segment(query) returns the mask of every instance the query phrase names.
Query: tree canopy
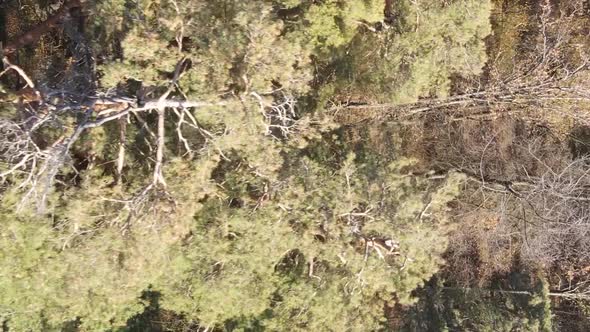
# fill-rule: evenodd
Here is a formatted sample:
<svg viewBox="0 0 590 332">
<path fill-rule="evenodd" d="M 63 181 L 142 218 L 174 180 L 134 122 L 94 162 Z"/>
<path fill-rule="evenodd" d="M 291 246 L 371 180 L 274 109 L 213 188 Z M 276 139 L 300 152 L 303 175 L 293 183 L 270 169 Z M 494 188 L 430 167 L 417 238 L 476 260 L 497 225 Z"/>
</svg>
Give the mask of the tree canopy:
<svg viewBox="0 0 590 332">
<path fill-rule="evenodd" d="M 586 307 L 566 301 L 588 299 L 589 197 L 585 131 L 588 94 L 586 89 L 585 20 L 576 1 L 509 4 L 500 0 L 321 0 L 230 0 L 44 1 L 22 0 L 2 3 L 0 94 L 0 319 L 3 331 L 396 331 L 507 330 L 547 331 L 554 327 L 551 305 L 572 306 L 581 313 Z M 565 149 L 563 131 L 576 138 Z M 564 117 L 583 129 L 570 130 Z"/>
</svg>

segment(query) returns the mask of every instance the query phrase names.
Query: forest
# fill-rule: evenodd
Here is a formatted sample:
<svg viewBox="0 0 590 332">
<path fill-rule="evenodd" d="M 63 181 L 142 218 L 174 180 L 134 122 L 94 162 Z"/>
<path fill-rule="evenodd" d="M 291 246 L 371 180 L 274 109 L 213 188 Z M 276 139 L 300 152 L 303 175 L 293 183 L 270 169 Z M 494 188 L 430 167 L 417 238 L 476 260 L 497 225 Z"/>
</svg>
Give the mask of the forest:
<svg viewBox="0 0 590 332">
<path fill-rule="evenodd" d="M 0 2 L 0 324 L 2 332 L 37 331 L 181 332 L 266 331 L 590 331 L 590 0 L 5 0 Z"/>
</svg>

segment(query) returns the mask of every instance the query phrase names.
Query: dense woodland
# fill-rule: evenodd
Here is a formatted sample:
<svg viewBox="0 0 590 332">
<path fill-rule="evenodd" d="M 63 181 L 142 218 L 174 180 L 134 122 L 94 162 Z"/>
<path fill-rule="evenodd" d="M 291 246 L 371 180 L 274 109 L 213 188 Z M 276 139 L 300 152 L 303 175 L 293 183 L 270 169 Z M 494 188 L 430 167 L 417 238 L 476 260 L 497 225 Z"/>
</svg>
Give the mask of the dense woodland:
<svg viewBox="0 0 590 332">
<path fill-rule="evenodd" d="M 550 331 L 590 331 L 590 22 L 590 2 L 581 0 L 7 0 L 0 2 L 0 33 L 2 60 L 0 95 L 0 323 L 3 331 Z"/>
</svg>

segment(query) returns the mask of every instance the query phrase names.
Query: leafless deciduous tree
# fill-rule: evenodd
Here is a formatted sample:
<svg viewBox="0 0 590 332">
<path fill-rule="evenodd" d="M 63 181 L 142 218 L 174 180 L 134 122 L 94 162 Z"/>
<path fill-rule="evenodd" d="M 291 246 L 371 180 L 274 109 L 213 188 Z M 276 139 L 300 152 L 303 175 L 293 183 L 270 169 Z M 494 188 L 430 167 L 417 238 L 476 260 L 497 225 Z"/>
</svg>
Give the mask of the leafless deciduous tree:
<svg viewBox="0 0 590 332">
<path fill-rule="evenodd" d="M 478 248 L 475 253 L 476 259 L 483 260 L 485 264 L 500 264 L 495 267 L 487 265 L 499 274 L 513 263 L 509 260 L 503 263 L 499 260 L 512 256 L 533 267 L 540 266 L 557 271 L 559 281 L 552 282 L 553 291 L 560 293 L 587 294 L 590 290 L 590 193 L 590 157 L 586 157 L 573 160 L 558 168 L 547 165 L 537 174 L 527 174 L 521 177 L 509 178 L 499 178 L 487 175 L 482 167 L 480 173 L 465 169 L 455 169 L 466 175 L 469 180 L 466 185 L 468 194 L 462 198 L 464 214 L 473 216 L 473 224 L 467 224 L 457 233 L 474 238 L 463 243 L 452 243 L 450 261 L 462 261 L 462 254 L 469 245 L 477 243 Z M 488 244 L 483 253 L 487 257 L 481 257 L 482 244 Z M 487 226 L 486 215 L 493 219 Z M 502 257 L 490 257 L 499 254 L 506 255 Z M 467 256 L 474 253 L 467 251 Z M 465 220 L 466 216 L 459 216 Z"/>
</svg>

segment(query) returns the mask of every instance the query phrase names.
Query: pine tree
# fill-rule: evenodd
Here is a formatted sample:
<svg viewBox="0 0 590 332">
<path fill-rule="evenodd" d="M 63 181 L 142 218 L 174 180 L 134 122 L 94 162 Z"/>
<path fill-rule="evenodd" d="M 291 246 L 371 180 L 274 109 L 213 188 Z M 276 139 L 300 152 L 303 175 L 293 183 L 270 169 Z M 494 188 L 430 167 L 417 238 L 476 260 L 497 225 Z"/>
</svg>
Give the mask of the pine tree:
<svg viewBox="0 0 590 332">
<path fill-rule="evenodd" d="M 357 171 L 352 156 L 335 173 L 307 159 L 291 169 L 292 175 L 270 187 L 253 179 L 244 184 L 244 175 L 235 170 L 223 183 L 234 189 L 225 201 L 212 201 L 196 215 L 190 244 L 175 263 L 175 273 L 169 275 L 158 285 L 164 294 L 162 305 L 166 309 L 185 313 L 205 326 L 219 326 L 229 322 L 238 326 L 255 323 L 272 329 L 288 326 L 294 330 L 333 329 L 371 330 L 378 327 L 383 317 L 383 306 L 394 301 L 391 294 L 395 294 L 399 302 L 410 303 L 410 292 L 436 271 L 441 262 L 439 256 L 447 245 L 444 230 L 446 202 L 456 194 L 458 181 L 451 180 L 436 191 L 427 194 L 432 201 L 428 206 L 419 179 L 399 174 L 402 164 L 394 165 L 376 176 L 384 182 L 371 182 L 362 171 Z"/>
<path fill-rule="evenodd" d="M 450 91 L 450 80 L 453 75 L 472 77 L 480 74 L 486 61 L 485 46 L 483 40 L 491 31 L 489 20 L 491 9 L 491 1 L 421 1 L 417 2 L 405 1 L 394 1 L 396 22 L 394 26 L 382 33 L 365 32 L 356 36 L 328 70 L 336 71 L 335 88 L 338 94 L 355 98 L 362 96 L 363 100 L 376 100 L 398 104 L 415 102 L 419 97 L 447 97 Z"/>
<path fill-rule="evenodd" d="M 419 10 L 405 2 L 399 4 L 400 32 L 373 32 L 383 17 L 382 1 L 268 1 L 142 0 L 131 3 L 114 0 L 93 4 L 95 48 L 101 59 L 97 85 L 83 91 L 85 99 L 99 100 L 125 96 L 116 112 L 134 109 L 117 120 L 83 130 L 52 172 L 42 170 L 29 182 L 26 166 L 2 178 L 0 230 L 0 318 L 12 330 L 57 330 L 69 323 L 89 331 L 123 328 L 127 320 L 151 308 L 143 296 L 146 290 L 160 292 L 159 309 L 173 311 L 200 326 L 220 329 L 373 330 L 383 324 L 385 306 L 413 303 L 411 292 L 438 270 L 447 240 L 447 203 L 457 195 L 462 177 L 455 174 L 440 182 L 406 174 L 411 162 L 401 159 L 385 167 L 350 154 L 342 162 L 314 157 L 308 143 L 323 144 L 322 130 L 333 126 L 296 102 L 314 93 L 309 84 L 326 81 L 324 77 L 314 77 L 330 64 L 347 63 L 350 73 L 340 69 L 333 84 L 319 92 L 347 93 L 348 86 L 358 92 L 368 88 L 401 102 L 428 94 L 445 95 L 449 73 L 461 71 L 466 61 L 479 69 L 482 60 L 480 40 L 487 32 L 483 19 L 489 6 L 454 2 L 445 7 L 432 1 Z M 22 136 L 44 148 L 73 137 L 81 121 L 105 119 L 99 110 L 47 109 L 56 120 L 32 134 L 22 129 Z M 196 101 L 208 104 L 202 107 L 157 107 L 157 112 L 140 110 L 144 102 L 162 99 L 174 101 Z M 47 201 L 48 210 L 37 214 L 20 199 L 38 194 L 28 188 L 41 183 L 48 184 L 40 190 Z M 1 115 L 12 126 L 20 121 L 12 107 Z M 366 53 L 373 43 L 397 52 Z M 299 13 L 294 21 L 280 14 L 284 6 Z M 65 89 L 77 84 L 58 86 L 52 81 L 46 88 Z M 411 24 L 409 18 L 419 15 L 427 20 Z M 42 156 L 51 160 L 53 151 L 49 147 Z M 476 57 L 462 56 L 466 48 Z M 457 62 L 446 63 L 449 53 Z M 13 166 L 1 164 L 2 172 Z"/>
</svg>

